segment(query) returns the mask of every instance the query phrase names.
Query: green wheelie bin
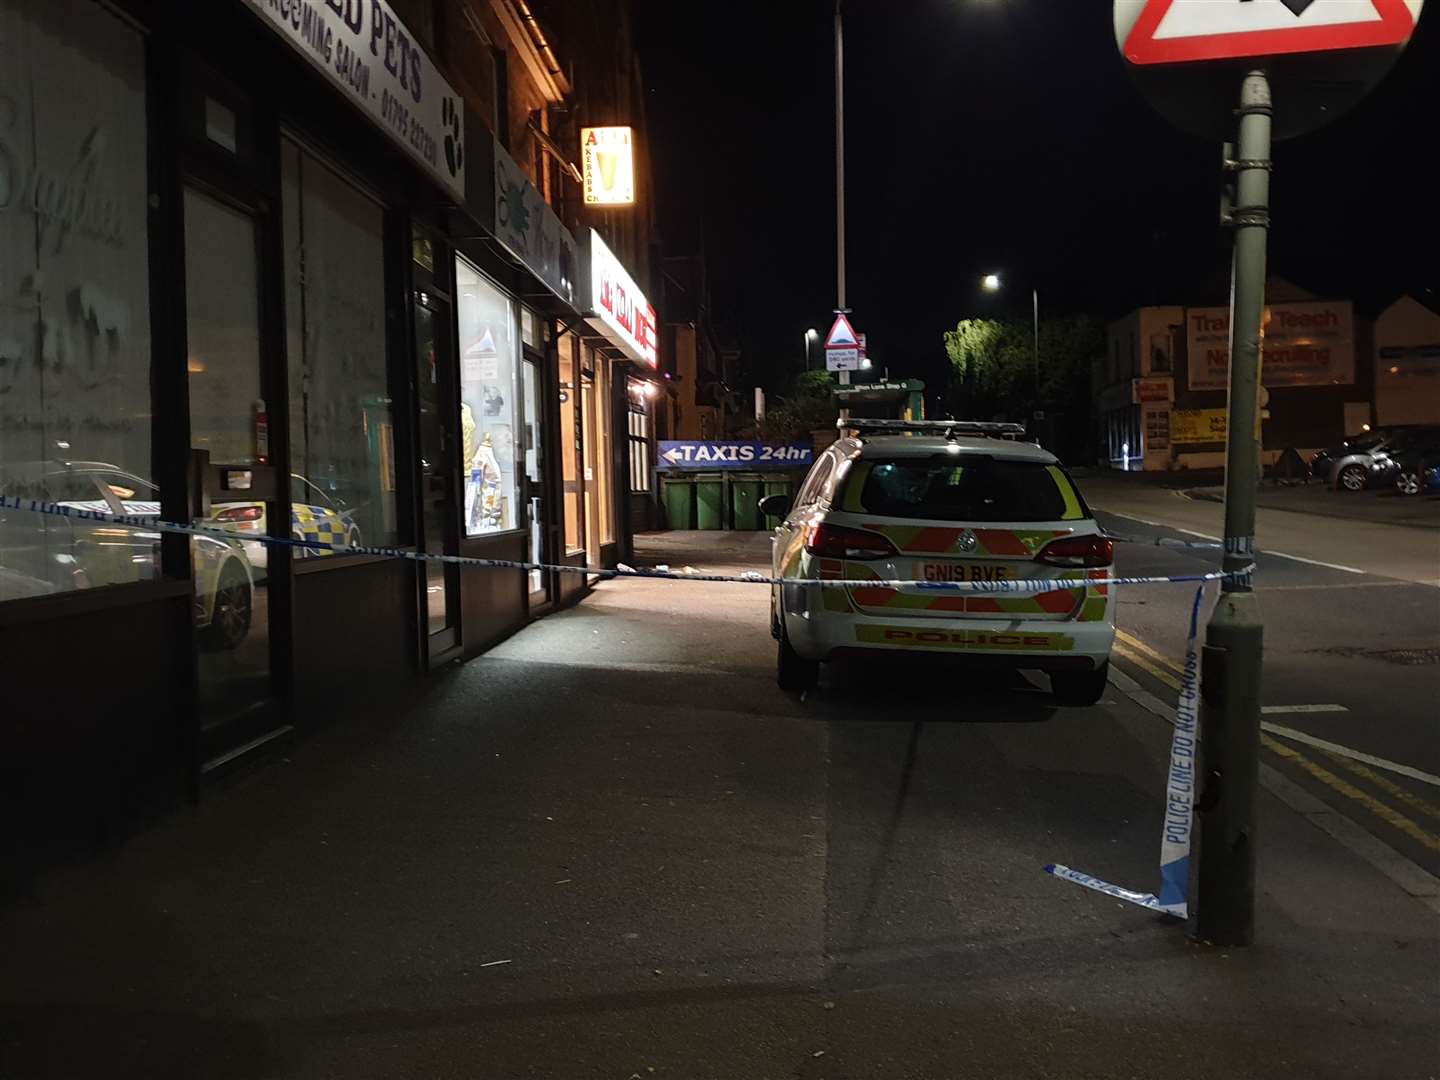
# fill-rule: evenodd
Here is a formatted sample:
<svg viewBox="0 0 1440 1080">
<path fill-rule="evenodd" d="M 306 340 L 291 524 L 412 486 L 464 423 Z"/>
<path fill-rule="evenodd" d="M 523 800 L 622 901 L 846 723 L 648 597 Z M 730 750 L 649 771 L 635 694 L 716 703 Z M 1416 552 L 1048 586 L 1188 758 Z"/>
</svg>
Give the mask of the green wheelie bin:
<svg viewBox="0 0 1440 1080">
<path fill-rule="evenodd" d="M 717 473 L 699 474 L 696 479 L 697 528 L 701 530 L 715 531 L 723 529 L 723 493 L 724 487 L 723 476 Z"/>
<path fill-rule="evenodd" d="M 763 528 L 762 516 L 758 508 L 764 486 L 762 478 L 756 475 L 743 475 L 733 479 L 731 485 L 732 526 L 736 531 L 757 531 Z"/>
<path fill-rule="evenodd" d="M 664 493 L 664 502 L 668 526 L 671 530 L 688 530 L 694 528 L 694 519 L 696 484 L 692 477 L 665 477 L 663 481 Z"/>
</svg>

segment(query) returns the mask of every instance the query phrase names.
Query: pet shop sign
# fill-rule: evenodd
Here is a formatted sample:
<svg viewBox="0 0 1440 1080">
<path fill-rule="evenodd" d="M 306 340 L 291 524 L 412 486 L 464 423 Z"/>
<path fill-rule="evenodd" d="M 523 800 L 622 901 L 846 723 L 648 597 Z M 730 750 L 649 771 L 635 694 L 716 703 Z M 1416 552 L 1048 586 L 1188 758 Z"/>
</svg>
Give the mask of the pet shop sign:
<svg viewBox="0 0 1440 1080">
<path fill-rule="evenodd" d="M 361 110 L 362 110 L 447 190 L 462 201 L 465 194 L 462 98 L 451 87 L 386 0 L 244 0 L 250 7 Z"/>
</svg>

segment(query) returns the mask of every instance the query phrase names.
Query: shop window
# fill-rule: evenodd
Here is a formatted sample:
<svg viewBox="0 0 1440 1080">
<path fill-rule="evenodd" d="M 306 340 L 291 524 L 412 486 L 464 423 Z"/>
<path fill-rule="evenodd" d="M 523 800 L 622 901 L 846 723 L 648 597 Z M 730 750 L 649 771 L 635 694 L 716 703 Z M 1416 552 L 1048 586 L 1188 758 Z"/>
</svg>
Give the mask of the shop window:
<svg viewBox="0 0 1440 1080">
<path fill-rule="evenodd" d="M 146 110 L 143 40 L 139 34 L 89 0 L 0 0 L 0 493 L 101 510 L 159 516 L 157 495 L 139 475 L 152 473 Z M 0 599 L 44 595 L 83 587 L 152 580 L 159 575 L 157 534 L 0 509 Z M 130 479 L 111 487 L 95 477 L 120 473 Z M 81 460 L 96 476 L 76 476 Z"/>
<path fill-rule="evenodd" d="M 651 453 L 649 437 L 649 417 L 646 413 L 632 410 L 628 412 L 630 463 L 630 492 L 635 493 L 647 493 L 651 491 Z"/>
<path fill-rule="evenodd" d="M 518 479 L 516 465 L 517 380 L 519 347 L 516 311 L 512 301 L 463 258 L 456 258 L 457 311 L 461 362 L 461 405 L 462 467 L 465 479 L 464 521 L 467 535 L 476 535 L 518 528 Z"/>
<path fill-rule="evenodd" d="M 398 543 L 392 403 L 389 393 L 386 340 L 383 247 L 384 209 L 288 139 L 282 146 L 287 341 L 290 399 L 292 530 L 298 537 L 348 546 L 358 544 L 386 546 Z"/>
</svg>

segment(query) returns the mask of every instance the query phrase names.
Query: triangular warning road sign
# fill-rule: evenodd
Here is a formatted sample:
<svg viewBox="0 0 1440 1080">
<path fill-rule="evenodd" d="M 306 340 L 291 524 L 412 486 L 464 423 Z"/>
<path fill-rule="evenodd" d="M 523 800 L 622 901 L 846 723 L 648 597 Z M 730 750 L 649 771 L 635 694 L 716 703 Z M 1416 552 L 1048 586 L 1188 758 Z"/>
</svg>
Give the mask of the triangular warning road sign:
<svg viewBox="0 0 1440 1080">
<path fill-rule="evenodd" d="M 1414 9 L 1406 0 L 1148 0 L 1124 44 L 1124 56 L 1136 65 L 1161 64 L 1402 45 L 1410 38 L 1415 26 Z"/>
<path fill-rule="evenodd" d="M 825 341 L 825 348 L 857 348 L 859 343 L 857 336 L 846 316 L 841 312 L 837 317 Z"/>
</svg>

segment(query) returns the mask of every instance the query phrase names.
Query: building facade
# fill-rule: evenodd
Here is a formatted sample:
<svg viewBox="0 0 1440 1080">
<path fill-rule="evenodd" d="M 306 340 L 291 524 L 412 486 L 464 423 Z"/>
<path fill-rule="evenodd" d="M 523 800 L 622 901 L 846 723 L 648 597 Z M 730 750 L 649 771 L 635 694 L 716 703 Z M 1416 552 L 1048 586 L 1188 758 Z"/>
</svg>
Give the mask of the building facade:
<svg viewBox="0 0 1440 1080">
<path fill-rule="evenodd" d="M 1095 364 L 1097 413 L 1096 458 L 1113 468 L 1137 471 L 1221 467 L 1225 458 L 1230 326 L 1227 306 L 1141 308 L 1108 326 L 1106 355 Z M 1292 447 L 1304 458 L 1375 421 L 1378 398 L 1375 326 L 1347 300 L 1322 299 L 1278 278 L 1268 282 L 1262 354 L 1262 461 L 1269 465 Z"/>
<path fill-rule="evenodd" d="M 0 509 L 0 652 L 21 680 L 0 723 L 0 789 L 21 808 L 42 805 L 78 826 L 137 801 L 173 796 L 263 745 L 331 719 L 448 661 L 475 655 L 538 615 L 584 595 L 588 575 L 423 563 L 344 551 L 366 546 L 601 568 L 627 555 L 633 413 L 658 365 L 658 316 L 651 302 L 652 201 L 644 153 L 634 156 L 635 204 L 598 210 L 583 201 L 581 129 L 624 125 L 635 148 L 646 144 L 627 6 L 618 0 L 556 5 L 556 37 L 526 0 L 0 0 L 0 495 L 230 530 L 231 541 Z"/>
</svg>

